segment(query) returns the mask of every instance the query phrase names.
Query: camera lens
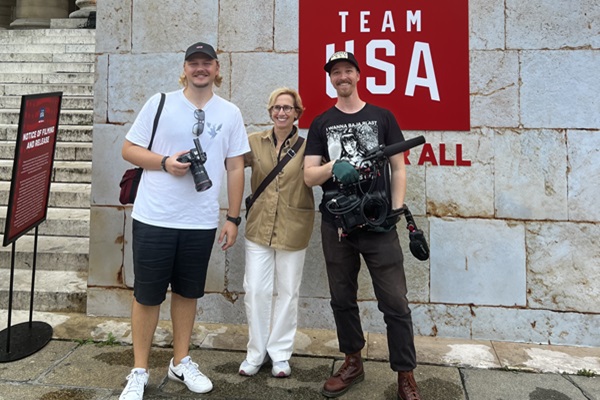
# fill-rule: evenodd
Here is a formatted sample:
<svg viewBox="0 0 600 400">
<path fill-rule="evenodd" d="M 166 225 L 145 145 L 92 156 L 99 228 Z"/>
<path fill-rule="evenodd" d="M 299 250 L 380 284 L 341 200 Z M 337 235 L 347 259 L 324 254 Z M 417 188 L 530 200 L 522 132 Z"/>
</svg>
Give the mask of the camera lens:
<svg viewBox="0 0 600 400">
<path fill-rule="evenodd" d="M 195 162 L 192 162 L 191 170 L 195 185 L 196 191 L 201 192 L 206 190 L 212 187 L 212 182 L 209 178 L 205 168 L 203 165 Z"/>
<path fill-rule="evenodd" d="M 371 195 L 365 195 L 364 200 L 362 206 L 362 212 L 365 219 L 368 224 L 375 227 L 380 226 L 384 222 L 387 217 L 387 204 L 384 199 L 379 196 Z"/>
</svg>

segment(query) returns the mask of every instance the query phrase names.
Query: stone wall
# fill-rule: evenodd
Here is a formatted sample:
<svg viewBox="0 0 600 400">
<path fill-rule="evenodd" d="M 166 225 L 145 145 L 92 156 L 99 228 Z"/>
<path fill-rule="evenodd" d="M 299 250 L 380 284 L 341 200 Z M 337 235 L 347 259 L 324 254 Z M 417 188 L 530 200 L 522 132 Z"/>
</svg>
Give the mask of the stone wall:
<svg viewBox="0 0 600 400">
<path fill-rule="evenodd" d="M 503 0 L 470 0 L 471 132 L 404 132 L 409 137 L 423 134 L 435 149 L 442 143 L 450 150 L 461 144 L 464 158 L 471 161 L 470 167 L 419 165 L 411 153 L 407 202 L 430 241 L 431 260 L 420 263 L 406 251 L 406 269 L 416 334 L 560 344 L 600 346 L 600 209 L 594 201 L 600 196 L 600 33 L 600 0 L 578 0 L 563 2 Z M 118 205 L 118 180 L 128 164 L 121 159 L 120 150 L 126 132 L 146 99 L 155 92 L 177 90 L 185 48 L 199 39 L 216 45 L 225 82 L 217 93 L 240 106 L 249 132 L 262 128 L 270 122 L 264 107 L 269 93 L 278 86 L 298 87 L 298 1 L 228 0 L 102 0 L 97 7 L 97 61 L 88 314 L 128 315 L 131 301 L 131 208 Z M 244 265 L 243 236 L 235 247 L 225 254 L 215 245 L 207 286 L 208 295 L 199 303 L 198 321 L 245 323 L 242 282 Z M 301 292 L 300 327 L 334 328 L 317 225 L 308 252 Z M 361 272 L 360 304 L 365 331 L 386 332 L 366 271 Z M 406 231 L 399 225 L 403 248 L 408 249 Z M 221 194 L 222 218 L 227 206 L 225 194 Z M 163 317 L 168 319 L 168 307 L 163 307 Z"/>
</svg>

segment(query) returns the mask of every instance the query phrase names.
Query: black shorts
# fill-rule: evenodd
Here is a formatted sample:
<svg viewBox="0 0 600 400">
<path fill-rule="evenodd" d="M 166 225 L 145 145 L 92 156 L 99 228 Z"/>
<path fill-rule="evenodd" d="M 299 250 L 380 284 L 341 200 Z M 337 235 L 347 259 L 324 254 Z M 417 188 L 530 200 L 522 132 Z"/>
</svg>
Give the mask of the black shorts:
<svg viewBox="0 0 600 400">
<path fill-rule="evenodd" d="M 216 229 L 204 230 L 191 230 L 164 228 L 145 224 L 133 219 L 133 241 L 132 245 L 134 269 L 134 296 L 138 303 L 149 306 L 159 305 L 165 300 L 167 291 L 170 283 L 172 292 L 187 298 L 198 298 L 203 297 L 208 266 L 210 257 L 216 234 Z"/>
</svg>

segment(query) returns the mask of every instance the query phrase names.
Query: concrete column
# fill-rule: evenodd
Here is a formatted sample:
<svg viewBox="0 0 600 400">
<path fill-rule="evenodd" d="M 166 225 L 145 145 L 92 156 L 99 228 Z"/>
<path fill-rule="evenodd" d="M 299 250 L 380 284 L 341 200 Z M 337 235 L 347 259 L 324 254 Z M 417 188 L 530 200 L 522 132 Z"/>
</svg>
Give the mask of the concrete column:
<svg viewBox="0 0 600 400">
<path fill-rule="evenodd" d="M 0 0 L 0 29 L 6 29 L 9 27 L 12 20 L 13 12 L 15 5 L 16 0 Z"/>
<path fill-rule="evenodd" d="M 72 12 L 69 16 L 69 18 L 87 18 L 91 12 L 96 12 L 96 0 L 76 0 L 75 4 L 79 7 L 79 10 Z"/>
<path fill-rule="evenodd" d="M 55 19 L 68 18 L 69 0 L 16 0 L 15 19 L 9 26 L 14 29 L 37 29 L 50 28 L 50 19 Z"/>
</svg>

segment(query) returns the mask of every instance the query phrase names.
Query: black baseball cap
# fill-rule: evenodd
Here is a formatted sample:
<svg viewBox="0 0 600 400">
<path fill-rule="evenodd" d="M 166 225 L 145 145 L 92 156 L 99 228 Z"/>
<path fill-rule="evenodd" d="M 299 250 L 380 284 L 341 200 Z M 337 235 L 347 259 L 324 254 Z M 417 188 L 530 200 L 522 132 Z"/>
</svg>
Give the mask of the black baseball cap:
<svg viewBox="0 0 600 400">
<path fill-rule="evenodd" d="M 199 42 L 192 45 L 186 50 L 185 59 L 186 61 L 191 56 L 198 53 L 202 53 L 207 55 L 213 59 L 218 59 L 217 55 L 213 47 L 209 44 L 201 42 Z"/>
<path fill-rule="evenodd" d="M 358 72 L 361 72 L 357 61 L 353 53 L 344 51 L 338 51 L 333 54 L 325 65 L 324 68 L 327 73 L 331 73 L 330 72 L 332 68 L 337 62 L 344 61 L 348 62 L 355 66 Z"/>
</svg>

